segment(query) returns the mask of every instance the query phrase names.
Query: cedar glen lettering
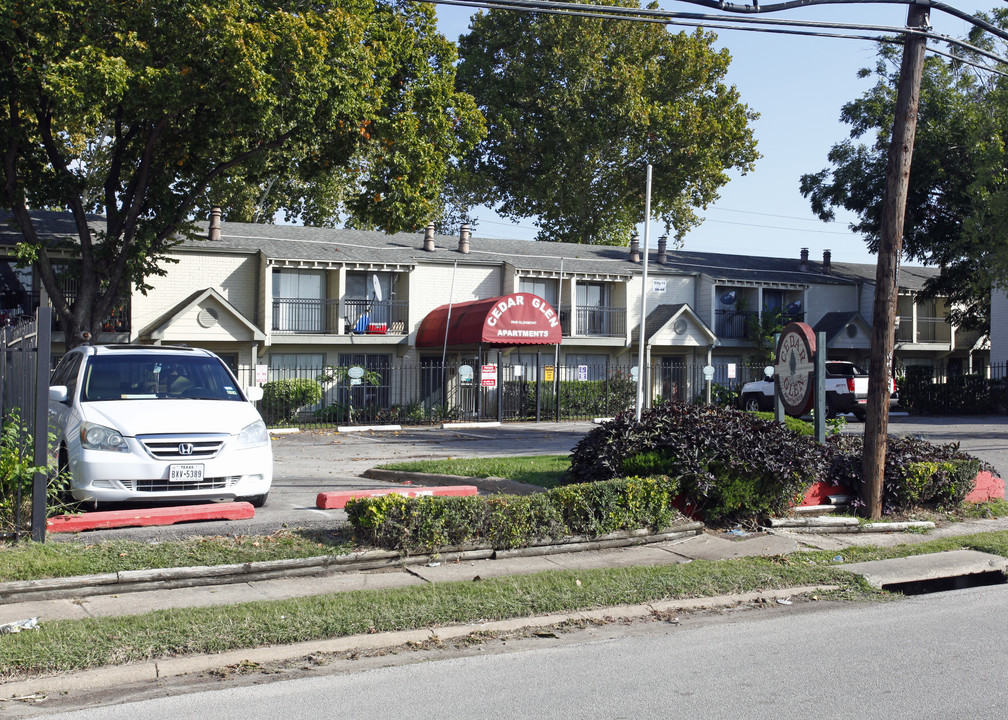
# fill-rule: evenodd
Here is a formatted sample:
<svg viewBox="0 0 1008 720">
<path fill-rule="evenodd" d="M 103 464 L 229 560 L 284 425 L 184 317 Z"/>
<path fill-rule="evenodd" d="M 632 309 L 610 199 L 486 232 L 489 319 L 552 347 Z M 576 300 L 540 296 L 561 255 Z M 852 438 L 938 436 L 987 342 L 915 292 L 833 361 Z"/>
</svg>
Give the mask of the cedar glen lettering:
<svg viewBox="0 0 1008 720">
<path fill-rule="evenodd" d="M 521 295 L 510 296 L 506 301 L 503 300 L 494 307 L 486 323 L 491 327 L 496 327 L 503 314 L 510 308 L 525 305 L 525 296 Z M 550 334 L 545 330 L 533 330 L 497 328 L 497 337 L 544 338 Z M 551 327 L 556 327 L 559 321 L 553 309 L 548 304 L 537 297 L 533 296 L 531 300 L 531 305 L 542 314 Z"/>
</svg>

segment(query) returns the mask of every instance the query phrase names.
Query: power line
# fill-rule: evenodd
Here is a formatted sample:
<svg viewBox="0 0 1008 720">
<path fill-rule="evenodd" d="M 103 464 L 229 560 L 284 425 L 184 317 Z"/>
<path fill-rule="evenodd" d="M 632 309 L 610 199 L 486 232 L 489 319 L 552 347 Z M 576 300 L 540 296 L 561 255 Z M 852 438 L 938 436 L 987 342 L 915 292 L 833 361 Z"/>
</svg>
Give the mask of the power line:
<svg viewBox="0 0 1008 720">
<path fill-rule="evenodd" d="M 898 43 L 901 36 L 920 36 L 956 47 L 997 62 L 1008 64 L 1008 59 L 950 36 L 904 27 L 746 16 L 734 17 L 701 13 L 686 13 L 647 8 L 634 8 L 577 3 L 563 0 L 419 0 L 425 2 L 467 7 L 549 14 L 596 19 L 621 20 L 657 24 L 794 35 Z M 842 4 L 910 4 L 910 0 L 797 0 L 766 6 L 738 6 L 713 0 L 680 0 L 686 2 L 737 13 L 762 13 L 815 5 Z M 931 6 L 960 18 L 1007 40 L 1008 33 L 985 21 L 939 2 L 932 1 Z M 988 71 L 1006 74 L 957 55 L 956 60 Z"/>
</svg>

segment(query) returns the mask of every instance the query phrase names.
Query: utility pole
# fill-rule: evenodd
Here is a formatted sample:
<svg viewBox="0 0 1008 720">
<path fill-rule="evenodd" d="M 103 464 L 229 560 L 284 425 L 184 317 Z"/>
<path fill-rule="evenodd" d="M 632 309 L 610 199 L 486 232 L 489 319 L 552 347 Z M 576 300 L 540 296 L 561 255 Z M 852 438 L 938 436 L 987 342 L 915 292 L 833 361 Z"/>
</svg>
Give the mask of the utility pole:
<svg viewBox="0 0 1008 720">
<path fill-rule="evenodd" d="M 864 498 L 872 520 L 881 518 L 883 484 L 895 324 L 899 262 L 901 256 L 906 202 L 918 111 L 921 81 L 927 40 L 922 36 L 908 34 L 905 38 L 888 163 L 885 195 L 883 201 L 872 323 L 872 335 L 867 403 L 863 450 Z M 909 6 L 907 24 L 908 29 L 925 29 L 929 22 L 928 2 Z"/>
</svg>

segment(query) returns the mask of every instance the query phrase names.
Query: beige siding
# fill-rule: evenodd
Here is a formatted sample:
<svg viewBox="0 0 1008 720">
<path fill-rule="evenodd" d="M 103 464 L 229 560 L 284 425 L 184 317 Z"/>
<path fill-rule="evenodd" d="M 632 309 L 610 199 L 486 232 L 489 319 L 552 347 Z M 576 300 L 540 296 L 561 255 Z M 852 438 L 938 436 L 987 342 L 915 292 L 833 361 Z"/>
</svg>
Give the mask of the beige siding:
<svg viewBox="0 0 1008 720">
<path fill-rule="evenodd" d="M 806 322 L 814 327 L 827 312 L 849 312 L 857 309 L 856 286 L 850 285 L 813 285 L 809 288 L 807 298 L 808 306 L 806 314 Z"/>
<path fill-rule="evenodd" d="M 1008 296 L 1002 291 L 996 289 L 992 292 L 991 309 L 990 359 L 992 364 L 999 364 L 1008 362 Z"/>
<path fill-rule="evenodd" d="M 179 253 L 172 256 L 180 262 L 166 266 L 168 274 L 162 277 L 149 277 L 148 281 L 152 288 L 146 295 L 134 294 L 132 298 L 132 326 L 134 335 L 196 292 L 212 287 L 252 323 L 256 318 L 258 263 L 254 255 L 232 255 L 216 253 Z"/>
</svg>

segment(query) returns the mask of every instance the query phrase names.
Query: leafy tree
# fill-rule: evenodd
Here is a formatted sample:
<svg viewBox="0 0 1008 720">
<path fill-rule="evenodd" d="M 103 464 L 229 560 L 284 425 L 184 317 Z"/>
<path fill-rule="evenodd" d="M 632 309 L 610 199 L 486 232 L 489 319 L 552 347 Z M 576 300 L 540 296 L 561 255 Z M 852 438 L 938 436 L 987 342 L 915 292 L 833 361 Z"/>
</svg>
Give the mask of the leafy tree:
<svg viewBox="0 0 1008 720">
<path fill-rule="evenodd" d="M 1008 260 L 1002 249 L 1007 229 L 991 196 L 1000 194 L 1003 209 L 1006 125 L 1008 107 L 1003 88 L 969 72 L 959 63 L 932 56 L 926 59 L 922 81 L 916 137 L 906 208 L 903 250 L 906 258 L 941 267 L 941 275 L 926 282 L 923 297 L 943 296 L 955 303 L 949 319 L 960 326 L 989 332 L 990 285 L 1008 277 Z M 861 70 L 863 78 L 874 74 L 877 81 L 863 96 L 843 106 L 841 119 L 851 126 L 851 138 L 832 147 L 828 156 L 831 167 L 801 177 L 801 191 L 820 218 L 831 221 L 838 206 L 859 216 L 850 229 L 864 236 L 870 249 L 877 252 L 889 146 L 899 68 L 898 48 L 882 47 L 875 70 Z"/>
<path fill-rule="evenodd" d="M 758 156 L 750 123 L 757 115 L 739 100 L 738 90 L 723 83 L 730 55 L 712 49 L 713 35 L 703 32 L 673 34 L 656 24 L 491 10 L 474 16 L 469 33 L 459 39 L 459 86 L 474 96 L 487 121 L 487 137 L 468 158 L 470 197 L 513 219 L 536 216 L 541 224 L 539 239 L 625 245 L 632 229 L 643 218 L 645 165 L 653 164 L 652 209 L 678 241 L 701 220 L 694 211 L 714 201 L 731 168 L 748 172 Z"/>
<path fill-rule="evenodd" d="M 0 5 L 0 44 L 4 157 L 2 200 L 23 236 L 19 256 L 35 262 L 71 346 L 81 344 L 132 286 L 144 292 L 146 276 L 162 274 L 167 250 L 193 231 L 191 219 L 212 205 L 225 206 L 225 218 L 246 219 L 278 213 L 328 225 L 345 216 L 358 225 L 393 231 L 418 227 L 437 215 L 449 159 L 473 145 L 483 133 L 482 119 L 471 98 L 454 90 L 455 48 L 436 32 L 433 8 L 403 0 L 344 0 L 323 4 L 291 0 L 159 0 L 129 3 L 110 0 L 11 0 Z M 70 211 L 77 231 L 73 239 L 59 245 L 40 235 L 28 208 Z M 61 271 L 55 260 L 62 256 L 74 260 Z"/>
</svg>

